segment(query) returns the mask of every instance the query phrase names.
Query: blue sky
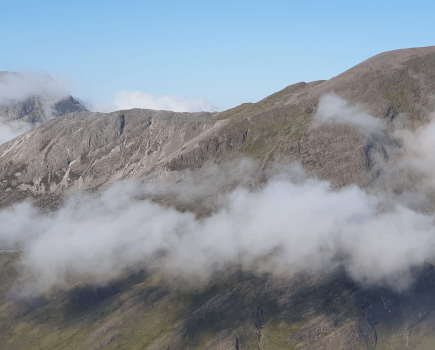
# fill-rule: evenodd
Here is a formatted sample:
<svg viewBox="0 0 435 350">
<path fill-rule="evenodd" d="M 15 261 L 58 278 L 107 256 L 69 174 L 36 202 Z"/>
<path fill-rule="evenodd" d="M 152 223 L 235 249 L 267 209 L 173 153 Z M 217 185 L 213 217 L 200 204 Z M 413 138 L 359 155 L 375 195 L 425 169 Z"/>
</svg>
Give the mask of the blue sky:
<svg viewBox="0 0 435 350">
<path fill-rule="evenodd" d="M 0 17 L 0 70 L 44 73 L 73 83 L 71 90 L 73 95 L 96 104 L 111 101 L 119 91 L 137 91 L 155 96 L 171 95 L 182 96 L 188 99 L 205 99 L 225 110 L 245 102 L 255 102 L 293 83 L 330 78 L 378 53 L 394 49 L 435 45 L 435 2 L 431 1 L 244 1 L 90 1 L 16 1 L 2 3 Z"/>
</svg>

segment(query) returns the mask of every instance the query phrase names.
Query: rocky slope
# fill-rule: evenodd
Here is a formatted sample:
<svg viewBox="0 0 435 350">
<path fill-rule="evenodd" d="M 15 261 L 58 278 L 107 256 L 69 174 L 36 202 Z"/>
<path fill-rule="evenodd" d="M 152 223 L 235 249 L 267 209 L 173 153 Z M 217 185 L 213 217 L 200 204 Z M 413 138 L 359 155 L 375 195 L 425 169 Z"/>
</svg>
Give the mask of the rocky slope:
<svg viewBox="0 0 435 350">
<path fill-rule="evenodd" d="M 389 128 L 400 115 L 409 130 L 424 124 L 433 108 L 433 90 L 435 86 L 435 47 L 387 52 L 376 56 L 330 80 L 295 84 L 254 104 L 245 104 L 221 113 L 179 113 L 133 109 L 106 114 L 85 112 L 74 112 L 46 123 L 0 146 L 0 203 L 4 207 L 30 196 L 41 207 L 55 207 L 62 197 L 77 189 L 91 191 L 102 189 L 122 179 L 142 179 L 151 173 L 166 177 L 188 168 L 195 171 L 207 161 L 220 162 L 246 157 L 256 160 L 254 187 L 263 181 L 262 172 L 274 161 L 299 160 L 306 170 L 340 187 L 355 183 L 363 187 L 371 186 L 383 177 L 374 166 L 376 152 L 386 152 L 382 142 L 349 126 L 337 125 L 317 127 L 312 122 L 322 95 L 333 92 L 354 104 L 359 102 L 376 117 L 385 121 Z M 406 292 L 400 293 L 381 287 L 368 287 L 353 281 L 340 269 L 318 275 L 298 274 L 279 276 L 245 271 L 238 266 L 229 266 L 209 281 L 193 287 L 166 275 L 164 271 L 132 267 L 120 279 L 97 286 L 74 280 L 69 289 L 36 298 L 20 299 L 13 292 L 14 283 L 19 277 L 19 251 L 3 251 L 0 255 L 0 341 L 5 349 L 120 349 L 406 349 L 427 349 L 433 345 L 435 270 L 430 264 L 414 269 L 415 281 Z M 171 204 L 166 198 L 155 198 L 159 202 Z M 194 207 L 187 210 L 200 211 Z"/>
</svg>

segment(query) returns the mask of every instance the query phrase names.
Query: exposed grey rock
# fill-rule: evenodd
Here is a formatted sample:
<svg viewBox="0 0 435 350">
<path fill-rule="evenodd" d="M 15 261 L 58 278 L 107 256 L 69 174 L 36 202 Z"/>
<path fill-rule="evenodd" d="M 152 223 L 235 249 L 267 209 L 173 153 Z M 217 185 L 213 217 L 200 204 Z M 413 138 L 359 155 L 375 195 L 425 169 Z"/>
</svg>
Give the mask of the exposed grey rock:
<svg viewBox="0 0 435 350">
<path fill-rule="evenodd" d="M 211 113 L 180 113 L 134 109 L 106 114 L 85 112 L 81 113 L 73 113 L 61 118 L 49 121 L 37 128 L 22 135 L 0 147 L 2 169 L 0 173 L 5 189 L 12 188 L 9 192 L 2 192 L 8 197 L 17 192 L 37 195 L 61 195 L 68 189 L 83 189 L 94 188 L 130 177 L 139 177 L 156 168 L 164 170 L 169 161 L 196 148 L 200 141 L 212 136 L 228 122 L 215 120 Z"/>
</svg>

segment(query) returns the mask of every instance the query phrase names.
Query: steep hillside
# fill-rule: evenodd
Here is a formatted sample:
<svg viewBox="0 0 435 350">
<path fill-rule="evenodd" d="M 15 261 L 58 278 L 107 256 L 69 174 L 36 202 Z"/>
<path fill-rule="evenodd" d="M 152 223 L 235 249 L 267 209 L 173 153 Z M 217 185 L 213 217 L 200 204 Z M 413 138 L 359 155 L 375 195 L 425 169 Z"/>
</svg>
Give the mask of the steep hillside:
<svg viewBox="0 0 435 350">
<path fill-rule="evenodd" d="M 143 270 L 131 271 L 122 278 L 99 286 L 77 283 L 67 290 L 44 297 L 21 299 L 14 295 L 13 288 L 17 273 L 13 264 L 18 258 L 17 253 L 1 252 L 0 257 L 1 267 L 0 282 L 3 289 L 0 295 L 0 339 L 3 349 L 167 349 L 316 349 L 320 350 L 353 349 L 428 349 L 434 345 L 433 329 L 435 320 L 433 303 L 435 274 L 432 266 L 427 266 L 416 272 L 417 282 L 405 293 L 399 294 L 384 288 L 366 288 L 353 282 L 341 270 L 320 276 L 295 275 L 279 278 L 264 274 L 245 273 L 236 267 L 217 275 L 208 284 L 191 287 L 162 273 L 147 272 Z"/>
</svg>

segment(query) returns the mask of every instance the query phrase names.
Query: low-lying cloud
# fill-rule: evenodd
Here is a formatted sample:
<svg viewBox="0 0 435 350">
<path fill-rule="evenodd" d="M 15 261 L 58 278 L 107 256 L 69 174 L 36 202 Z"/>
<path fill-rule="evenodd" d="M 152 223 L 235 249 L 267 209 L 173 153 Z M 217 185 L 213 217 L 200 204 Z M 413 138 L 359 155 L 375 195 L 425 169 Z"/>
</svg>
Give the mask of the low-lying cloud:
<svg viewBox="0 0 435 350">
<path fill-rule="evenodd" d="M 31 129 L 32 128 L 31 124 L 25 122 L 19 121 L 4 121 L 0 120 L 0 145 L 10 140 Z"/>
<path fill-rule="evenodd" d="M 342 265 L 356 281 L 371 284 L 385 283 L 400 290 L 412 280 L 411 269 L 435 257 L 435 226 L 433 218 L 400 205 L 391 206 L 385 209 L 382 197 L 369 195 L 355 185 L 336 191 L 332 190 L 329 182 L 310 178 L 295 181 L 288 178 L 291 172 L 275 174 L 265 186 L 252 190 L 240 187 L 221 197 L 213 214 L 199 221 L 193 213 L 179 211 L 145 200 L 137 199 L 143 186 L 133 182 L 121 183 L 92 198 L 77 196 L 70 199 L 64 207 L 48 216 L 40 215 L 30 203 L 21 203 L 0 212 L 0 230 L 3 244 L 19 243 L 23 248 L 21 267 L 25 277 L 25 291 L 47 292 L 54 287 L 67 287 L 69 279 L 86 278 L 98 283 L 117 277 L 127 268 L 139 264 L 146 266 L 159 256 L 166 271 L 189 278 L 208 278 L 214 272 L 232 264 L 242 265 L 243 269 L 269 273 L 303 271 L 314 273 Z"/>
<path fill-rule="evenodd" d="M 400 129 L 395 131 L 395 136 L 401 140 L 403 144 L 403 148 L 400 159 L 398 163 L 401 168 L 409 167 L 413 169 L 417 176 L 421 177 L 419 184 L 422 188 L 419 190 L 424 191 L 423 187 L 427 188 L 435 189 L 435 180 L 434 176 L 435 172 L 435 121 L 433 118 L 429 123 L 416 129 L 414 132 L 407 129 Z"/>
<path fill-rule="evenodd" d="M 320 127 L 324 125 L 346 125 L 358 131 L 371 147 L 371 161 L 376 173 L 382 176 L 386 186 L 396 192 L 393 187 L 412 187 L 414 191 L 420 192 L 413 195 L 427 195 L 428 191 L 435 191 L 435 180 L 433 176 L 435 172 L 435 119 L 434 114 L 430 115 L 431 118 L 428 123 L 420 126 L 413 130 L 407 127 L 410 122 L 406 114 L 399 114 L 392 121 L 373 117 L 360 104 L 352 105 L 335 94 L 330 93 L 322 96 L 319 100 L 319 106 L 314 118 L 314 125 Z"/>
<path fill-rule="evenodd" d="M 172 95 L 167 95 L 159 97 L 139 91 L 129 91 L 125 90 L 118 92 L 115 96 L 114 101 L 105 104 L 95 105 L 93 109 L 102 112 L 109 112 L 119 110 L 126 110 L 136 108 L 158 110 L 164 110 L 176 112 L 198 112 L 202 111 L 211 112 L 220 110 L 215 104 L 203 99 L 192 100 L 185 97 Z"/>
</svg>

